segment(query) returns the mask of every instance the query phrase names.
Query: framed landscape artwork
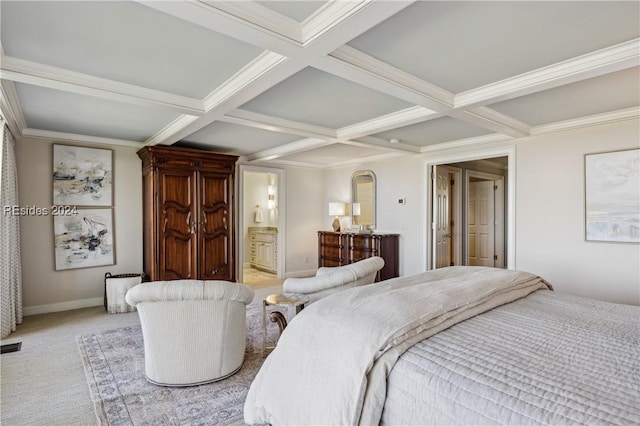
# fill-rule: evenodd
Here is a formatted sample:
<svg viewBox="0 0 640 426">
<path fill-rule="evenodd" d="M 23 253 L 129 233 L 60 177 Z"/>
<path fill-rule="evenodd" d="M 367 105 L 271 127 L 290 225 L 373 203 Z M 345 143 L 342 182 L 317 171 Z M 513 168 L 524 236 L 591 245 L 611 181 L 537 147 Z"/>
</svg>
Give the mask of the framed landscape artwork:
<svg viewBox="0 0 640 426">
<path fill-rule="evenodd" d="M 55 262 L 55 270 L 64 270 L 100 266 L 113 265 L 115 261 L 114 245 L 113 214 L 112 209 L 79 209 L 71 214 L 54 216 Z"/>
<path fill-rule="evenodd" d="M 590 241 L 640 243 L 640 148 L 610 152 L 589 154 L 585 154 L 585 240 Z"/>
<path fill-rule="evenodd" d="M 112 150 L 53 144 L 53 204 L 58 205 L 102 207 L 111 206 L 113 193 L 112 189 L 113 171 Z"/>
</svg>

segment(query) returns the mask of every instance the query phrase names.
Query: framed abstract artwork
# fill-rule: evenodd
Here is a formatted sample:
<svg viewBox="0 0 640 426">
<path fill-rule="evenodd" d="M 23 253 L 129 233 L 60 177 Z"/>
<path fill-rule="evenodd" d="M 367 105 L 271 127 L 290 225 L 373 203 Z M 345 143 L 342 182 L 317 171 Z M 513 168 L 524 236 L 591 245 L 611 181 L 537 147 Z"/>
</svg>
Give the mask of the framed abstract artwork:
<svg viewBox="0 0 640 426">
<path fill-rule="evenodd" d="M 590 241 L 640 243 L 640 149 L 629 149 L 625 150 L 590 154 L 585 154 L 585 240 Z"/>
<path fill-rule="evenodd" d="M 55 270 L 62 270 L 110 265 L 115 264 L 113 217 L 113 209 L 78 209 L 71 214 L 59 215 L 54 215 Z"/>
<path fill-rule="evenodd" d="M 61 205 L 95 207 L 103 207 L 112 206 L 113 194 L 112 186 L 113 178 L 113 151 L 109 149 L 103 149 L 54 144 L 53 149 L 53 205 Z"/>
</svg>

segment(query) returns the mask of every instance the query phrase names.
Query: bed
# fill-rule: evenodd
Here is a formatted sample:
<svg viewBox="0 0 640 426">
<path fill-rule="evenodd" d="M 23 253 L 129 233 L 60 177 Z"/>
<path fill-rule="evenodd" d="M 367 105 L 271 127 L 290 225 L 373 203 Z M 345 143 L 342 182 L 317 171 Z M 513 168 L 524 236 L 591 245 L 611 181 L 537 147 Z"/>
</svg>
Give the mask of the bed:
<svg viewBox="0 0 640 426">
<path fill-rule="evenodd" d="M 640 308 L 585 299 L 554 292 L 542 278 L 523 272 L 477 267 L 452 267 L 394 279 L 346 291 L 326 298 L 309 306 L 289 324 L 275 349 L 266 360 L 251 386 L 245 405 L 245 422 L 252 424 L 417 424 L 640 424 Z"/>
</svg>

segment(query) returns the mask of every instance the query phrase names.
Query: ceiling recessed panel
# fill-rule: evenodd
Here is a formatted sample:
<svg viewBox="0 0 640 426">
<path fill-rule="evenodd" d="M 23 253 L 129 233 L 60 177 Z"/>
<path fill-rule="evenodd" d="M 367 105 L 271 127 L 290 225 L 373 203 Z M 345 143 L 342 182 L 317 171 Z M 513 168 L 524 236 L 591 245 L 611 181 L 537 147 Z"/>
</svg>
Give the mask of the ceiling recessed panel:
<svg viewBox="0 0 640 426">
<path fill-rule="evenodd" d="M 2 45 L 6 55 L 91 75 L 190 97 L 203 98 L 260 54 L 262 50 L 134 2 L 114 1 L 1 1 L 1 31 Z"/>
<path fill-rule="evenodd" d="M 219 149 L 226 153 L 232 153 L 238 155 L 248 155 L 302 139 L 300 136 L 290 135 L 277 132 L 228 123 L 216 121 L 187 137 L 181 141 L 191 144 L 196 144 L 201 147 L 214 148 Z"/>
<path fill-rule="evenodd" d="M 338 128 L 368 120 L 412 106 L 408 103 L 312 68 L 306 68 L 285 81 L 279 84 L 240 107 L 246 110 L 304 123 L 333 128 Z"/>
<path fill-rule="evenodd" d="M 301 23 L 323 6 L 327 2 L 319 1 L 256 1 L 261 5 L 289 18 Z"/>
<path fill-rule="evenodd" d="M 358 160 L 367 161 L 367 158 L 378 155 L 388 153 L 389 151 L 373 147 L 369 148 L 342 144 L 331 144 L 331 145 L 286 156 L 279 157 L 278 159 L 282 160 L 305 163 L 328 167 L 336 164 L 340 164 L 345 162 Z"/>
<path fill-rule="evenodd" d="M 640 68 L 636 67 L 625 70 L 555 88 L 491 105 L 489 107 L 531 125 L 545 124 L 634 107 L 640 106 Z"/>
<path fill-rule="evenodd" d="M 401 142 L 416 146 L 424 146 L 481 136 L 492 133 L 491 131 L 448 117 L 441 118 L 427 121 L 404 127 L 399 128 L 376 134 L 376 136 L 389 140 L 396 137 Z"/>
<path fill-rule="evenodd" d="M 525 2 L 447 1 L 419 1 L 350 42 L 349 45 L 376 58 L 452 92 L 461 92 L 636 38 L 640 35 L 640 2 L 544 1 Z"/>
<path fill-rule="evenodd" d="M 15 84 L 18 98 L 23 109 L 26 122 L 28 128 L 135 141 L 143 142 L 150 137 L 179 117 L 179 113 L 172 113 L 162 109 L 144 107 L 105 100 L 97 98 L 23 84 Z"/>
</svg>

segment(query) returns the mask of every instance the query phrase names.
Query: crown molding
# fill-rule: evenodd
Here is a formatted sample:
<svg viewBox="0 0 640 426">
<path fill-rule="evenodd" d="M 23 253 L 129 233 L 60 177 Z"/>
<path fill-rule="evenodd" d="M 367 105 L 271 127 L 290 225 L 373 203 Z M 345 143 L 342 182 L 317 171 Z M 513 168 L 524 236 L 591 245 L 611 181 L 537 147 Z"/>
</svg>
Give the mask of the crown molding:
<svg viewBox="0 0 640 426">
<path fill-rule="evenodd" d="M 88 144 L 107 145 L 123 146 L 141 148 L 143 143 L 134 141 L 110 138 L 77 134 L 29 128 L 24 128 L 21 136 L 39 139 L 45 139 L 58 141 Z"/>
<path fill-rule="evenodd" d="M 463 108 L 483 104 L 494 103 L 572 83 L 640 65 L 640 37 L 622 43 L 528 72 L 474 89 L 457 94 L 454 103 L 456 108 Z"/>
<path fill-rule="evenodd" d="M 416 146 L 400 142 L 391 144 L 388 140 L 379 137 L 371 136 L 363 136 L 355 140 L 340 140 L 339 143 L 347 145 L 369 148 L 381 149 L 385 151 L 408 154 L 420 153 L 420 148 Z"/>
<path fill-rule="evenodd" d="M 394 151 L 396 152 L 391 152 L 369 156 L 351 159 L 334 163 L 327 165 L 323 168 L 334 168 L 343 167 L 365 163 L 381 161 L 399 157 L 405 156 L 409 153 L 405 152 L 402 152 Z"/>
<path fill-rule="evenodd" d="M 610 112 L 588 116 L 575 119 L 561 121 L 553 123 L 535 126 L 531 130 L 531 135 L 539 135 L 581 128 L 627 120 L 636 119 L 640 117 L 640 107 L 633 107 L 626 109 Z"/>
<path fill-rule="evenodd" d="M 420 149 L 420 152 L 425 153 L 455 148 L 485 145 L 486 144 L 510 141 L 515 139 L 507 135 L 498 133 L 486 135 L 477 137 L 462 139 L 460 140 L 425 146 Z"/>
<path fill-rule="evenodd" d="M 22 135 L 22 131 L 27 127 L 25 118 L 23 114 L 19 99 L 12 81 L 6 80 L 0 80 L 0 106 L 5 117 L 5 120 L 15 138 Z"/>
<path fill-rule="evenodd" d="M 221 104 L 225 101 L 253 83 L 265 74 L 272 70 L 280 64 L 288 59 L 284 56 L 271 52 L 264 52 L 231 77 L 204 99 L 204 108 L 209 111 Z"/>
<path fill-rule="evenodd" d="M 204 108 L 201 100 L 120 82 L 34 62 L 3 55 L 0 61 L 0 78 L 27 84 L 115 101 L 139 105 L 162 107 L 190 115 L 204 115 Z"/>
<path fill-rule="evenodd" d="M 415 106 L 369 120 L 347 126 L 337 129 L 336 134 L 339 139 L 353 139 L 398 128 L 407 126 L 444 116 L 445 115 L 420 106 Z"/>
</svg>

